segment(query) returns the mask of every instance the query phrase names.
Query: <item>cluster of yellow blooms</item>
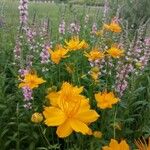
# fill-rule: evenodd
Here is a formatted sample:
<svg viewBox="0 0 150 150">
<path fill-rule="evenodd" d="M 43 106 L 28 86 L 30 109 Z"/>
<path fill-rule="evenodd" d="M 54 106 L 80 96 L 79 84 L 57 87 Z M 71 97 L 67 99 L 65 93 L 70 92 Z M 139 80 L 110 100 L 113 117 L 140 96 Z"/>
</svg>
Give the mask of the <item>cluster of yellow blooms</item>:
<svg viewBox="0 0 150 150">
<path fill-rule="evenodd" d="M 71 51 L 76 51 L 81 49 L 85 49 L 89 48 L 89 47 L 88 43 L 84 40 L 80 40 L 78 36 L 73 36 L 69 41 L 65 40 L 65 46 L 60 45 L 56 45 L 55 49 L 53 50 L 49 49 L 50 56 L 53 63 L 54 62 L 55 64 L 59 64 L 59 63 L 63 58 L 70 57 L 66 54 Z M 98 48 L 99 47 L 94 47 L 89 53 L 85 52 L 85 56 L 87 57 L 89 61 L 93 61 L 98 60 L 104 58 L 105 54 L 114 58 L 118 58 L 124 55 L 124 51 L 120 49 L 115 46 L 113 46 L 105 52 L 100 51 Z M 103 28 L 107 30 L 118 33 L 122 31 L 122 30 L 118 23 L 112 21 L 109 25 L 106 24 L 105 23 Z M 100 32 L 99 30 L 98 32 Z"/>
<path fill-rule="evenodd" d="M 58 126 L 57 131 L 57 135 L 60 137 L 65 137 L 70 135 L 73 131 L 80 132 L 84 134 L 91 134 L 91 129 L 87 126 L 91 123 L 97 120 L 99 116 L 96 112 L 95 110 L 90 109 L 89 99 L 88 99 L 80 93 L 83 91 L 83 87 L 79 88 L 75 86 L 75 87 L 70 84 L 66 82 L 64 82 L 62 86 L 60 91 L 56 92 L 57 91 L 50 92 L 47 96 L 50 102 L 51 106 L 49 107 L 45 107 L 43 113 L 46 120 L 45 119 L 45 124 L 48 126 Z M 95 94 L 96 101 L 98 102 L 98 107 L 102 109 L 111 108 L 113 104 L 117 103 L 119 100 L 115 97 L 113 93 L 111 91 L 110 93 L 104 92 L 105 93 L 101 93 Z M 45 82 L 42 78 L 38 78 L 37 75 L 33 74 L 27 74 L 24 79 L 19 85 L 19 87 L 26 86 L 28 86 L 33 89 L 33 88 L 38 87 L 38 85 Z M 37 123 L 43 120 L 40 114 L 34 114 L 32 117 L 32 121 L 36 122 Z"/>
<path fill-rule="evenodd" d="M 37 112 L 32 115 L 31 121 L 35 123 L 39 123 L 43 121 L 43 117 L 45 119 L 44 122 L 47 126 L 56 126 L 57 128 L 56 133 L 60 138 L 64 138 L 69 136 L 73 131 L 81 133 L 85 135 L 92 135 L 97 138 L 101 138 L 103 134 L 99 131 L 92 131 L 90 127 L 89 127 L 91 123 L 95 122 L 100 116 L 96 111 L 90 108 L 89 99 L 85 97 L 82 93 L 83 91 L 83 87 L 74 86 L 68 82 L 64 82 L 61 87 L 59 91 L 54 90 L 50 91 L 46 97 L 48 99 L 50 106 L 45 106 L 44 109 L 43 114 Z M 89 46 L 84 40 L 80 40 L 78 36 L 74 36 L 68 41 L 65 40 L 65 46 L 60 45 L 56 45 L 54 50 L 49 49 L 50 56 L 53 63 L 59 64 L 62 59 L 69 57 L 69 52 L 89 48 Z M 124 50 L 121 49 L 114 45 L 105 51 L 101 51 L 98 47 L 94 47 L 90 52 L 84 51 L 84 56 L 91 62 L 105 58 L 107 56 L 114 58 L 119 58 L 124 55 Z M 97 103 L 97 108 L 103 109 L 112 108 L 112 106 L 120 101 L 113 92 L 109 92 L 105 91 L 96 93 L 94 96 Z M 20 88 L 27 86 L 31 89 L 37 88 L 38 86 L 46 81 L 39 77 L 34 73 L 28 72 L 24 77 L 19 85 L 19 89 Z M 120 143 L 114 139 L 111 139 L 109 146 L 103 146 L 101 150 L 130 150 L 129 146 L 125 140 L 120 141 Z M 104 30 L 108 30 L 112 32 L 120 33 L 122 30 L 118 23 L 113 21 L 109 24 L 105 24 L 102 30 L 97 32 L 96 34 L 102 34 Z M 97 80 L 100 71 L 98 67 L 91 68 L 91 75 L 94 80 Z M 139 140 L 135 142 L 139 150 L 150 150 L 150 143 L 147 147 Z M 73 69 L 69 69 L 73 66 L 66 66 L 66 70 L 71 73 L 73 72 Z"/>
</svg>

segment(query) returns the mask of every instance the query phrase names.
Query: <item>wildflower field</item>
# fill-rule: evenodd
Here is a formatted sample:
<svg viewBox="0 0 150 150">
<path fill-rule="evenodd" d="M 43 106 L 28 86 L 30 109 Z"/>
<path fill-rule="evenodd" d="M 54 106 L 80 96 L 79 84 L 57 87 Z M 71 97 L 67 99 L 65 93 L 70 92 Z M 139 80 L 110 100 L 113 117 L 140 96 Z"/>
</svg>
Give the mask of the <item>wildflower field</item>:
<svg viewBox="0 0 150 150">
<path fill-rule="evenodd" d="M 23 0 L 1 0 L 0 3 L 0 115 L 0 150 L 150 150 L 150 10 L 150 0 L 90 0 L 71 0 L 47 2 Z"/>
</svg>

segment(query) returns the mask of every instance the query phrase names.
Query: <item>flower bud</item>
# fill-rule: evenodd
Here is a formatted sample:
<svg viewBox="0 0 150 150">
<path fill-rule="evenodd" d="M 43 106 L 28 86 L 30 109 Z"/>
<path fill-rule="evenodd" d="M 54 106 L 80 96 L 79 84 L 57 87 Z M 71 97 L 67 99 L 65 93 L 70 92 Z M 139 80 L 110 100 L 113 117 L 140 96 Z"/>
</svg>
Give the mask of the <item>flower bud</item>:
<svg viewBox="0 0 150 150">
<path fill-rule="evenodd" d="M 32 113 L 31 121 L 34 123 L 38 123 L 42 122 L 43 118 L 42 114 L 37 112 L 36 111 L 33 115 Z"/>
<path fill-rule="evenodd" d="M 93 134 L 93 136 L 97 138 L 101 138 L 102 137 L 102 133 L 99 131 L 94 131 Z"/>
</svg>

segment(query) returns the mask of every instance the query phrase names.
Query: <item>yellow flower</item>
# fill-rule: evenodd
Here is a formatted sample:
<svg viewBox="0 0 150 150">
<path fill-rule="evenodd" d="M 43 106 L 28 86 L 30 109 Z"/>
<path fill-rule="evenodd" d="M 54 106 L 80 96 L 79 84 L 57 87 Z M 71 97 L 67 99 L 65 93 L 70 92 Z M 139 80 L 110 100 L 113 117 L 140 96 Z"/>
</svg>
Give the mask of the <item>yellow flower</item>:
<svg viewBox="0 0 150 150">
<path fill-rule="evenodd" d="M 73 131 L 80 132 L 83 134 L 89 134 L 91 129 L 87 126 L 91 123 L 97 120 L 99 116 L 96 112 L 96 111 L 90 109 L 89 101 L 80 93 L 83 91 L 83 87 L 78 88 L 78 87 L 75 86 L 75 87 L 70 84 L 66 82 L 64 82 L 59 92 L 51 94 L 54 96 L 50 97 L 49 97 L 52 106 L 48 107 L 45 107 L 43 113 L 46 120 L 45 119 L 45 124 L 48 126 L 58 126 L 56 132 L 59 137 L 62 138 L 69 136 Z M 56 102 L 51 102 L 54 101 Z"/>
<path fill-rule="evenodd" d="M 139 150 L 150 150 L 150 136 L 148 139 L 148 144 L 144 138 L 143 137 L 141 141 L 141 139 L 136 140 L 135 143 L 138 149 Z"/>
<path fill-rule="evenodd" d="M 129 146 L 125 140 L 122 140 L 119 144 L 118 141 L 114 140 L 116 139 L 111 139 L 109 146 L 106 146 L 102 147 L 102 150 L 130 150 Z"/>
<path fill-rule="evenodd" d="M 74 51 L 79 50 L 83 48 L 87 48 L 88 46 L 88 45 L 84 40 L 80 41 L 78 36 L 74 36 L 76 37 L 72 37 L 68 42 L 65 40 L 66 46 L 66 48 L 70 50 L 70 51 Z"/>
<path fill-rule="evenodd" d="M 116 47 L 117 46 L 112 46 L 111 48 L 107 50 L 108 55 L 114 58 L 118 58 L 124 55 L 124 50 L 122 50 Z"/>
<path fill-rule="evenodd" d="M 88 59 L 90 61 L 100 60 L 100 59 L 104 58 L 104 53 L 101 51 L 96 47 L 92 49 L 93 50 L 88 53 L 85 53 L 85 55 Z"/>
<path fill-rule="evenodd" d="M 93 67 L 92 69 L 91 67 L 90 74 L 91 76 L 94 81 L 97 82 L 98 79 L 100 74 L 100 69 L 97 67 Z"/>
<path fill-rule="evenodd" d="M 122 30 L 119 24 L 120 23 L 118 23 L 114 21 L 113 21 L 109 24 L 104 24 L 104 29 L 109 30 L 113 32 L 119 33 L 123 31 Z"/>
<path fill-rule="evenodd" d="M 34 123 L 39 123 L 43 121 L 43 117 L 41 113 L 35 112 L 36 113 L 32 114 L 31 121 Z"/>
<path fill-rule="evenodd" d="M 62 59 L 67 57 L 69 57 L 65 55 L 68 53 L 68 50 L 67 50 L 60 45 L 57 45 L 54 51 L 50 50 L 49 51 L 51 59 L 55 64 L 59 64 L 59 63 L 61 60 Z"/>
<path fill-rule="evenodd" d="M 24 78 L 20 84 L 19 83 L 19 88 L 27 86 L 32 89 L 35 88 L 36 88 L 40 85 L 39 84 L 45 83 L 43 82 L 47 82 L 41 78 L 40 78 L 35 74 L 27 73 L 24 77 Z"/>
<path fill-rule="evenodd" d="M 97 138 L 101 138 L 102 137 L 102 133 L 99 131 L 94 131 L 93 134 L 93 136 Z"/>
<path fill-rule="evenodd" d="M 56 92 L 57 91 L 50 91 L 47 96 L 46 98 L 48 98 L 48 101 L 49 99 L 51 105 L 53 106 L 57 106 L 59 105 L 59 101 L 63 99 L 63 100 L 68 101 L 73 100 L 71 101 L 78 99 L 82 98 L 81 97 L 80 93 L 83 91 L 83 87 L 78 88 L 78 87 L 75 86 L 75 87 L 70 84 L 66 82 L 64 82 L 62 86 L 60 91 Z M 77 99 L 74 99 L 75 98 Z"/>
<path fill-rule="evenodd" d="M 95 98 L 97 102 L 97 106 L 102 109 L 111 108 L 112 108 L 112 105 L 117 103 L 119 100 L 120 99 L 116 98 L 113 92 L 111 92 L 107 93 L 106 91 L 102 93 L 100 92 L 96 94 L 95 93 Z"/>
</svg>

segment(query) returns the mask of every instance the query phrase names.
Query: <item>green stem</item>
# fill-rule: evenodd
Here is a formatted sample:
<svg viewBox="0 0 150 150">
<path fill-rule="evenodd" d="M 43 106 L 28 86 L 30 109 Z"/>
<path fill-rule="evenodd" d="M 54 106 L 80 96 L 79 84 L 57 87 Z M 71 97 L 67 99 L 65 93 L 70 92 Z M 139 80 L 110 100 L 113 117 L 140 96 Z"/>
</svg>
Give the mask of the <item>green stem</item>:
<svg viewBox="0 0 150 150">
<path fill-rule="evenodd" d="M 105 87 L 107 87 L 104 89 L 108 90 L 108 86 L 109 74 L 109 70 L 108 59 L 106 59 L 106 83 Z"/>
<path fill-rule="evenodd" d="M 117 112 L 117 107 L 116 105 L 114 113 L 113 126 L 113 130 L 114 140 L 116 137 L 116 126 L 115 128 L 116 124 L 116 120 Z"/>
<path fill-rule="evenodd" d="M 42 126 L 40 125 L 39 124 L 39 128 L 42 135 L 48 145 L 48 150 L 51 146 L 51 145 L 48 140 L 44 133 L 43 132 Z"/>
<path fill-rule="evenodd" d="M 20 150 L 20 140 L 18 139 L 20 139 L 19 126 L 19 103 L 17 103 L 16 113 L 17 117 L 17 137 L 16 150 Z"/>
</svg>

